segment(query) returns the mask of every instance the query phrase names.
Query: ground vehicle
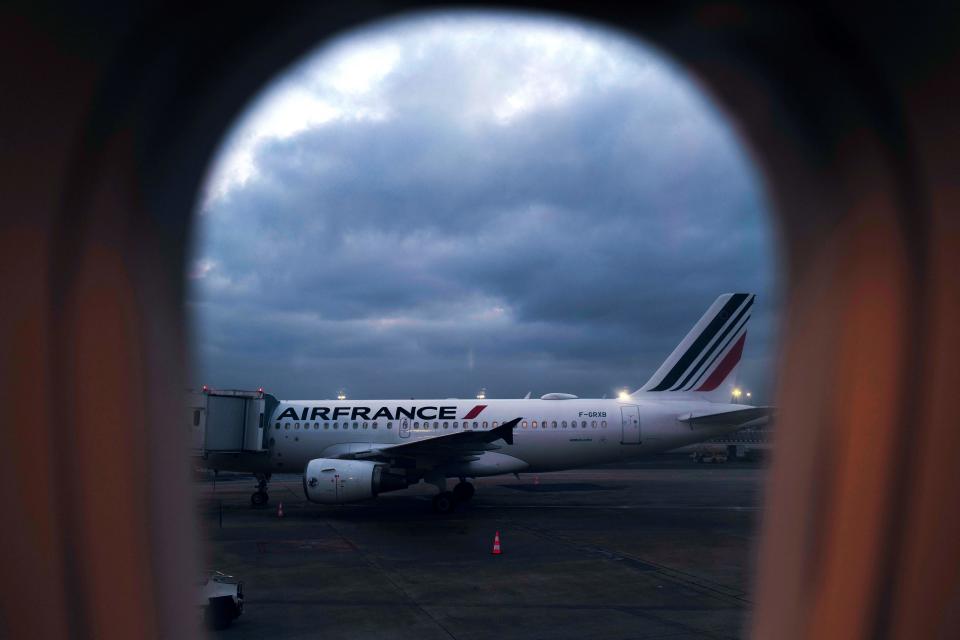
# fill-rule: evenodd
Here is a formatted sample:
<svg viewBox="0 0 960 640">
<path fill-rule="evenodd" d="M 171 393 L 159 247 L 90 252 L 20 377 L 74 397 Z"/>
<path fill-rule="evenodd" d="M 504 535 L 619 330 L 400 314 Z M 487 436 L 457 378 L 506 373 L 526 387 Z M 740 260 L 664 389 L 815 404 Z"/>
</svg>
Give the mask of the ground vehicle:
<svg viewBox="0 0 960 640">
<path fill-rule="evenodd" d="M 702 444 L 690 455 L 697 463 L 718 463 L 727 462 L 728 458 L 728 451 L 726 447 L 721 445 Z"/>
<path fill-rule="evenodd" d="M 203 612 L 204 623 L 210 628 L 217 630 L 225 629 L 238 617 L 243 613 L 243 595 L 242 582 L 235 580 L 232 576 L 216 571 L 210 571 L 201 579 L 197 605 Z"/>
</svg>

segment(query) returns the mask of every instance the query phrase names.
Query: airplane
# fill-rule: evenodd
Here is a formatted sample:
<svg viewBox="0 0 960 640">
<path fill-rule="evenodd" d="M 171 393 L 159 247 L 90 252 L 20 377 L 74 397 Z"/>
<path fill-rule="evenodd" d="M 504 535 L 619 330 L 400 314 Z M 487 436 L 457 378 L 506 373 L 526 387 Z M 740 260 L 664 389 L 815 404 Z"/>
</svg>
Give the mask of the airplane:
<svg viewBox="0 0 960 640">
<path fill-rule="evenodd" d="M 381 493 L 404 489 L 421 481 L 435 485 L 434 510 L 445 514 L 474 497 L 474 488 L 468 479 L 524 472 L 544 472 L 642 457 L 722 435 L 769 416 L 772 409 L 735 403 L 733 393 L 755 296 L 747 293 L 730 293 L 719 296 L 642 388 L 610 399 L 582 399 L 568 393 L 548 393 L 537 399 L 356 400 L 279 400 L 261 390 L 254 392 L 219 392 L 205 388 L 206 408 L 204 466 L 214 470 L 253 472 L 258 482 L 250 503 L 264 507 L 269 499 L 267 488 L 272 473 L 301 473 L 306 499 L 319 504 L 340 504 L 373 498 Z M 240 425 L 235 444 L 224 444 L 223 425 Z M 451 477 L 460 480 L 450 491 L 446 486 Z"/>
</svg>

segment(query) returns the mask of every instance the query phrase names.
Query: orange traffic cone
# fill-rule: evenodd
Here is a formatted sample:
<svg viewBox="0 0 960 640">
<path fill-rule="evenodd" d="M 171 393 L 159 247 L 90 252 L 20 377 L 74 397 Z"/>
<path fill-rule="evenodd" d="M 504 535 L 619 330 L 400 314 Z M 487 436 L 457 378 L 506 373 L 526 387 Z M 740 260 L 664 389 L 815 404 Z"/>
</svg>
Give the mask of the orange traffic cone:
<svg viewBox="0 0 960 640">
<path fill-rule="evenodd" d="M 278 505 L 278 507 L 277 516 L 280 518 L 284 517 L 284 514 L 282 502 L 281 501 Z"/>
<path fill-rule="evenodd" d="M 496 531 L 494 540 L 493 544 L 492 555 L 500 555 L 501 553 L 500 538 L 499 531 Z"/>
</svg>

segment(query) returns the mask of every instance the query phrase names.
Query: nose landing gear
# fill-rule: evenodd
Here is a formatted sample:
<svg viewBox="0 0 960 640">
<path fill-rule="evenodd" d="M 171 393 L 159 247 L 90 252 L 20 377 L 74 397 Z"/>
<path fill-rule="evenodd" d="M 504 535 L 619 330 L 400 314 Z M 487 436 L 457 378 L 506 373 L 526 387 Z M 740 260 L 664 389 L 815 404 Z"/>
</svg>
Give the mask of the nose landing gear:
<svg viewBox="0 0 960 640">
<path fill-rule="evenodd" d="M 254 475 L 258 481 L 258 489 L 251 496 L 251 505 L 258 508 L 266 506 L 269 501 L 269 496 L 267 492 L 267 485 L 270 478 L 270 474 L 265 474 L 259 473 Z"/>
</svg>

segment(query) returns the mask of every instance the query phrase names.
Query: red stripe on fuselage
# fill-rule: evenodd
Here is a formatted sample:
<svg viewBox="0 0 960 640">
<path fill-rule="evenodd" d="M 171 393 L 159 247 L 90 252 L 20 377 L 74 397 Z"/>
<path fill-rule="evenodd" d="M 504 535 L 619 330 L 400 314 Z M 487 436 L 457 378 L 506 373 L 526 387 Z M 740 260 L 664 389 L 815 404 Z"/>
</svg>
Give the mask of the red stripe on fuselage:
<svg viewBox="0 0 960 640">
<path fill-rule="evenodd" d="M 466 420 L 475 418 L 485 409 L 487 405 L 476 405 L 462 418 Z"/>
<path fill-rule="evenodd" d="M 745 341 L 746 333 L 744 333 L 734 346 L 723 359 L 719 365 L 702 385 L 695 391 L 712 391 L 724 381 L 732 369 L 740 360 Z"/>
</svg>

